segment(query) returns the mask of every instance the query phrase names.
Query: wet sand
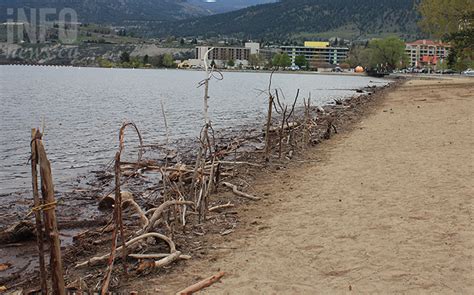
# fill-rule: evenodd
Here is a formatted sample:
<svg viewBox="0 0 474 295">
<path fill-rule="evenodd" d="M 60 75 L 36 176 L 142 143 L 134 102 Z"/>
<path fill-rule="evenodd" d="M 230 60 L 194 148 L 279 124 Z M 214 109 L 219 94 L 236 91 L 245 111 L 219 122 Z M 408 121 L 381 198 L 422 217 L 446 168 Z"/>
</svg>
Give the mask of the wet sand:
<svg viewBox="0 0 474 295">
<path fill-rule="evenodd" d="M 464 78 L 447 79 L 411 80 L 387 95 L 372 112 L 350 132 L 341 134 L 311 150 L 305 163 L 294 163 L 289 169 L 280 171 L 273 177 L 263 177 L 254 188 L 255 195 L 264 196 L 264 200 L 245 209 L 241 225 L 208 255 L 210 260 L 190 261 L 178 272 L 136 283 L 137 288 L 154 294 L 158 292 L 170 294 L 220 270 L 228 272 L 220 282 L 205 290 L 205 294 L 332 294 L 351 293 L 474 294 L 473 263 L 474 245 L 473 216 L 473 151 L 474 79 Z"/>
</svg>

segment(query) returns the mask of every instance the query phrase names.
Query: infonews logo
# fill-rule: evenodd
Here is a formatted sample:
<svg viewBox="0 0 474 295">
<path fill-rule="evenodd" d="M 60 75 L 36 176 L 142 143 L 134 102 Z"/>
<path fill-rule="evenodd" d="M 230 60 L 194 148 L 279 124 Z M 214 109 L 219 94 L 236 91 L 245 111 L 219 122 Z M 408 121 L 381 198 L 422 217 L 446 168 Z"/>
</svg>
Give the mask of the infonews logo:
<svg viewBox="0 0 474 295">
<path fill-rule="evenodd" d="M 77 46 L 62 46 L 52 46 L 55 45 L 73 45 L 77 43 L 79 27 L 80 25 L 76 11 L 70 8 L 64 8 L 59 10 L 55 8 L 7 8 L 7 20 L 3 25 L 4 35 L 6 32 L 6 40 L 8 45 L 15 44 L 19 46 L 7 46 L 7 58 L 13 59 L 30 60 L 48 60 L 56 58 L 62 59 L 71 58 L 78 55 Z M 29 46 L 27 45 L 40 44 L 51 46 Z"/>
</svg>

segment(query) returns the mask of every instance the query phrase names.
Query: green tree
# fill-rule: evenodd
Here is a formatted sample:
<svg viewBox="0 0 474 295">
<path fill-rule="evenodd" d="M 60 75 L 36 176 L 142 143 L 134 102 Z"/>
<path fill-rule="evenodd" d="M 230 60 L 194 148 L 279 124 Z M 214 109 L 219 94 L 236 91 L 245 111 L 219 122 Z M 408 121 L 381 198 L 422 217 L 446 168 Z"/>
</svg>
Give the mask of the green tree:
<svg viewBox="0 0 474 295">
<path fill-rule="evenodd" d="M 379 39 L 373 40 L 369 42 L 368 51 L 366 52 L 370 57 L 369 66 L 373 67 L 377 65 L 381 65 L 388 68 L 390 70 L 396 69 L 404 66 L 407 62 L 408 58 L 405 52 L 405 43 L 397 37 L 390 37 L 383 39 Z"/>
<path fill-rule="evenodd" d="M 296 65 L 301 68 L 306 67 L 307 67 L 308 63 L 308 61 L 307 61 L 305 56 L 301 55 L 297 56 L 296 55 L 295 61 L 295 65 Z"/>
<path fill-rule="evenodd" d="M 96 60 L 99 66 L 100 67 L 107 68 L 111 68 L 115 66 L 114 63 L 113 63 L 109 60 L 105 59 L 101 57 L 98 57 Z"/>
<path fill-rule="evenodd" d="M 266 59 L 264 55 L 260 54 L 251 54 L 249 58 L 249 65 L 252 66 L 256 67 L 259 66 L 265 66 L 268 61 Z"/>
<path fill-rule="evenodd" d="M 163 55 L 163 61 L 162 59 L 163 66 L 168 67 L 168 68 L 173 67 L 174 63 L 173 56 L 171 54 L 167 53 Z"/>
<path fill-rule="evenodd" d="M 129 53 L 124 51 L 120 56 L 120 59 L 121 63 L 126 63 L 130 62 L 130 55 Z"/>
<path fill-rule="evenodd" d="M 277 53 L 279 54 L 275 54 L 272 60 L 272 65 L 278 67 L 287 67 L 291 66 L 291 59 L 287 53 Z"/>
<path fill-rule="evenodd" d="M 143 62 L 144 64 L 148 64 L 149 62 L 149 56 L 147 55 L 146 54 L 143 58 Z"/>
<path fill-rule="evenodd" d="M 474 30 L 473 28 L 464 30 L 450 35 L 448 38 L 452 46 L 448 58 L 448 65 L 452 68 L 458 71 L 462 71 L 468 68 L 474 68 Z"/>
<path fill-rule="evenodd" d="M 448 58 L 448 65 L 456 70 L 461 71 L 474 65 L 474 0 L 422 0 L 418 8 L 422 16 L 420 23 L 421 28 L 426 32 L 441 38 L 445 41 L 450 42 L 452 46 Z"/>
<path fill-rule="evenodd" d="M 474 10 L 474 0 L 422 0 L 418 7 L 419 10 L 422 16 L 420 23 L 421 28 L 425 31 L 437 37 L 444 37 L 457 32 L 462 28 L 466 26 L 472 25 Z"/>
<path fill-rule="evenodd" d="M 231 59 L 227 62 L 227 66 L 232 67 L 236 66 L 235 65 L 235 61 Z"/>
<path fill-rule="evenodd" d="M 150 58 L 150 64 L 154 67 L 162 67 L 163 65 L 162 60 L 162 56 L 160 55 L 156 55 L 158 56 L 154 56 Z"/>
</svg>

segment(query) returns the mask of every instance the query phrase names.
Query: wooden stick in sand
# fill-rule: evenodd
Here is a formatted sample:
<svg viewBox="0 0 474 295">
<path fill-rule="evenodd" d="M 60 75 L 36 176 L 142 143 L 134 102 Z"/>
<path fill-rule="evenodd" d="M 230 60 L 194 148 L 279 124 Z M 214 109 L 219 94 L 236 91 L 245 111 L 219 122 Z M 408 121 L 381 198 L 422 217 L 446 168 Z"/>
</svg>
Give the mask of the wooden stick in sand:
<svg viewBox="0 0 474 295">
<path fill-rule="evenodd" d="M 175 294 L 177 295 L 190 295 L 203 289 L 210 286 L 221 279 L 225 274 L 225 272 L 220 272 L 216 274 L 197 283 L 186 288 L 179 292 Z"/>
</svg>

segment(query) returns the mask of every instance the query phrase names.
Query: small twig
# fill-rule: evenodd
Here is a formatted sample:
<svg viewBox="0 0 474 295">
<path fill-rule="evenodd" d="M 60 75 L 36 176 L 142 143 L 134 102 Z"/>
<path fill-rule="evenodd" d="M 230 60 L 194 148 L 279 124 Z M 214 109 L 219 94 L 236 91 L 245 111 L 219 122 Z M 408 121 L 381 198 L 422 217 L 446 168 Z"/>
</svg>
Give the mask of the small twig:
<svg viewBox="0 0 474 295">
<path fill-rule="evenodd" d="M 218 211 L 222 209 L 231 208 L 235 207 L 235 205 L 230 203 L 230 202 L 227 204 L 214 206 L 214 207 L 209 208 L 209 212 Z"/>
<path fill-rule="evenodd" d="M 233 193 L 238 196 L 246 198 L 252 200 L 256 201 L 261 199 L 258 197 L 253 196 L 249 194 L 242 192 L 238 190 L 237 186 L 227 182 L 222 182 L 223 185 L 227 187 L 232 189 Z"/>
</svg>

